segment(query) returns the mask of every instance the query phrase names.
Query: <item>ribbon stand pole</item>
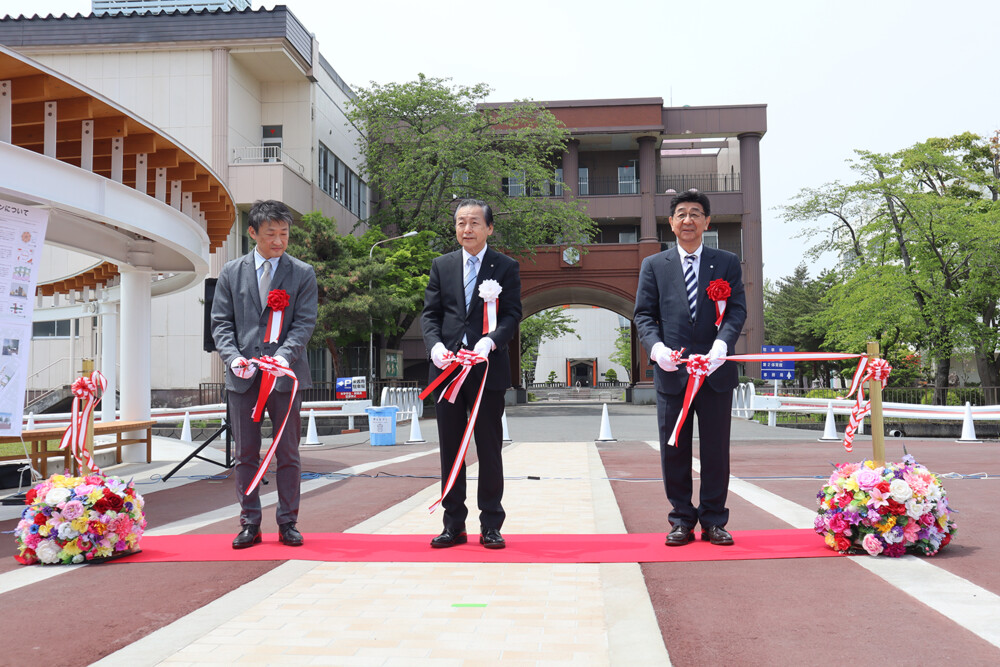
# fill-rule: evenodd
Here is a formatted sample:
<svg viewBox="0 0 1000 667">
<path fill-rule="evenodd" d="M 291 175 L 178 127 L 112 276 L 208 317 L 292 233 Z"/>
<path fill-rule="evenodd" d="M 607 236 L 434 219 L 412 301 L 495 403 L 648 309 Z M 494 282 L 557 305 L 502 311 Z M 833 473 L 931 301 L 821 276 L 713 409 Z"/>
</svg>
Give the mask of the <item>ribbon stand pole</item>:
<svg viewBox="0 0 1000 667">
<path fill-rule="evenodd" d="M 882 382 L 874 377 L 869 382 L 869 395 L 871 406 L 871 423 L 873 454 L 875 465 L 880 467 L 885 465 L 884 425 L 882 403 Z M 879 357 L 879 344 L 875 341 L 868 341 L 867 346 L 867 355 L 873 360 Z"/>
<path fill-rule="evenodd" d="M 90 410 L 86 430 L 85 441 L 84 446 L 87 453 L 87 461 L 93 461 L 94 445 L 94 410 Z M 93 469 L 89 465 L 85 465 L 83 470 L 77 471 L 83 475 L 90 475 L 94 473 Z"/>
</svg>

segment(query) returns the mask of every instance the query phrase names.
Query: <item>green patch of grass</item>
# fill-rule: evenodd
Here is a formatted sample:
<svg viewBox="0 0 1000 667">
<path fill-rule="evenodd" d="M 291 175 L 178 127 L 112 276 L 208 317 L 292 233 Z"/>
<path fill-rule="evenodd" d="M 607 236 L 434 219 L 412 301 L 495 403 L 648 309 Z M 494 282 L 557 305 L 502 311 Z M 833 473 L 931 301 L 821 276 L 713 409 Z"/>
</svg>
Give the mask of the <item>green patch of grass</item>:
<svg viewBox="0 0 1000 667">
<path fill-rule="evenodd" d="M 23 445 L 19 442 L 0 444 L 0 457 L 13 456 L 24 456 L 26 449 L 30 454 L 31 448 L 31 444 L 26 441 Z M 59 451 L 59 440 L 49 440 L 47 443 L 46 451 Z"/>
</svg>

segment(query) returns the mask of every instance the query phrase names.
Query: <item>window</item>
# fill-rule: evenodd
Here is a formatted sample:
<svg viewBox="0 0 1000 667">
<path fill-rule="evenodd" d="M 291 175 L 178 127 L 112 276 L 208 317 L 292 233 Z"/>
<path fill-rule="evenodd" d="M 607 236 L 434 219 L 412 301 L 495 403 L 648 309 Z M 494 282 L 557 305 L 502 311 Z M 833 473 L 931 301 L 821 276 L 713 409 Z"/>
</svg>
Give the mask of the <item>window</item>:
<svg viewBox="0 0 1000 667">
<path fill-rule="evenodd" d="M 502 188 L 505 195 L 512 197 L 520 197 L 525 195 L 525 175 L 523 171 L 515 173 L 508 177 L 502 179 Z"/>
<path fill-rule="evenodd" d="M 619 236 L 618 243 L 638 243 L 638 236 L 637 231 L 633 229 L 629 231 L 620 231 Z"/>
<path fill-rule="evenodd" d="M 552 195 L 560 198 L 563 194 L 563 187 L 562 183 L 563 179 L 563 169 L 558 167 L 555 171 L 555 183 L 552 189 Z"/>
<path fill-rule="evenodd" d="M 320 141 L 318 149 L 318 170 L 317 179 L 319 188 L 361 219 L 366 219 L 368 212 L 368 190 L 365 182 L 341 160 L 326 146 Z"/>
<path fill-rule="evenodd" d="M 585 167 L 580 167 L 578 171 L 578 196 L 585 196 L 589 195 L 589 168 Z"/>
<path fill-rule="evenodd" d="M 60 321 L 37 322 L 33 323 L 32 338 L 69 338 L 71 334 L 71 320 L 58 320 Z"/>
<path fill-rule="evenodd" d="M 626 166 L 622 166 L 618 168 L 619 187 L 619 194 L 639 194 L 639 187 L 637 171 L 637 160 L 630 160 Z"/>
</svg>

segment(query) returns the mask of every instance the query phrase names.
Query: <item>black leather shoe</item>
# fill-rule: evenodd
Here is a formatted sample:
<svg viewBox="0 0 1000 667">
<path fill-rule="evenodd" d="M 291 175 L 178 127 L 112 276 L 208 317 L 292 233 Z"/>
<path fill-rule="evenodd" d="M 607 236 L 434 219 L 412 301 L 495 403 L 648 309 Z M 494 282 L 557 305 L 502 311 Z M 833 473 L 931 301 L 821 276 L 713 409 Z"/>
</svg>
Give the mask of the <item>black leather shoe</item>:
<svg viewBox="0 0 1000 667">
<path fill-rule="evenodd" d="M 695 540 L 692 528 L 679 524 L 672 528 L 671 532 L 667 535 L 665 543 L 668 546 L 683 546 Z"/>
<path fill-rule="evenodd" d="M 501 549 L 505 548 L 505 541 L 498 529 L 492 528 L 490 529 L 483 530 L 480 536 L 480 542 L 486 549 Z"/>
<path fill-rule="evenodd" d="M 242 525 L 242 530 L 232 542 L 232 549 L 241 549 L 248 548 L 254 545 L 262 542 L 262 537 L 260 533 L 258 525 L 250 524 Z"/>
<path fill-rule="evenodd" d="M 302 535 L 296 528 L 295 522 L 290 522 L 279 525 L 279 542 L 280 542 L 288 546 L 302 546 L 304 541 Z"/>
<path fill-rule="evenodd" d="M 446 548 L 468 543 L 467 534 L 464 530 L 460 531 L 445 528 L 440 535 L 432 539 L 430 544 L 432 548 Z"/>
<path fill-rule="evenodd" d="M 714 545 L 727 546 L 733 545 L 734 541 L 732 535 L 721 526 L 711 526 L 707 528 L 703 527 L 701 539 L 709 541 Z"/>
</svg>

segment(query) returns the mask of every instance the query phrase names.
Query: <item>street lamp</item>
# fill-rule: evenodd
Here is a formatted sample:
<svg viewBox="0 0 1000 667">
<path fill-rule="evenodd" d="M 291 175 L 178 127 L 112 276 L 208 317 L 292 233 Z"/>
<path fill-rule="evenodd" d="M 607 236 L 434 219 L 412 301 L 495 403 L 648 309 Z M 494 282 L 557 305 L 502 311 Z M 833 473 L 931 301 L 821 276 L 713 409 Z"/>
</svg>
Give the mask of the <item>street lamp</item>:
<svg viewBox="0 0 1000 667">
<path fill-rule="evenodd" d="M 369 377 L 369 398 L 374 401 L 375 377 L 373 340 L 373 319 L 369 310 L 369 327 L 370 331 L 369 344 L 369 360 L 370 364 Z M 370 262 L 373 258 L 373 252 L 375 247 L 383 243 L 404 238 L 412 237 L 417 235 L 418 231 L 409 231 L 402 235 L 391 237 L 375 242 L 370 249 L 369 256 Z M 370 293 L 372 289 L 372 281 L 370 278 L 368 287 Z"/>
</svg>

